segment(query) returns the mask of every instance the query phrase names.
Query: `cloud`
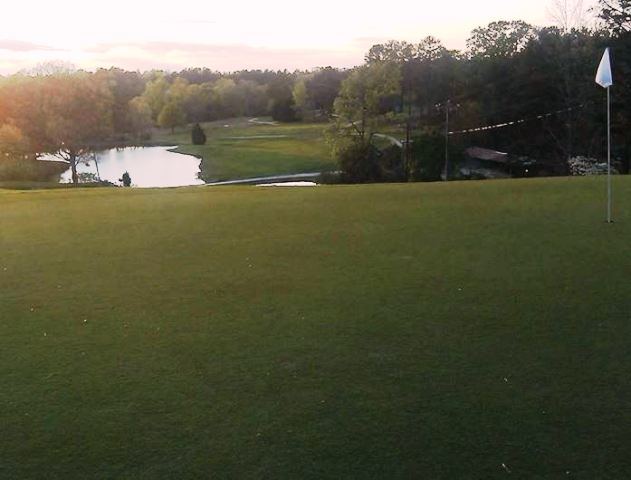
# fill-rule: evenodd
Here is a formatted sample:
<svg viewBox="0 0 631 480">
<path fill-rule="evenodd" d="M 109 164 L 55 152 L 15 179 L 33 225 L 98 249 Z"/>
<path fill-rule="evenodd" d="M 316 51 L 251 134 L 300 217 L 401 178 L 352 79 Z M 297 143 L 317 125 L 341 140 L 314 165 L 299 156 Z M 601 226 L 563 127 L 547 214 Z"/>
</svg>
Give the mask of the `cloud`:
<svg viewBox="0 0 631 480">
<path fill-rule="evenodd" d="M 207 67 L 215 70 L 230 71 L 245 69 L 310 69 L 323 66 L 350 67 L 361 63 L 365 52 L 352 45 L 348 50 L 258 47 L 248 45 L 230 44 L 210 44 L 155 41 L 147 42 L 101 44 L 84 49 L 83 52 L 93 55 L 100 65 L 109 63 L 126 68 L 158 68 L 177 69 L 189 67 Z"/>
<path fill-rule="evenodd" d="M 0 41 L 0 74 L 10 74 L 43 62 L 56 60 L 70 62 L 85 70 L 116 67 L 134 71 L 162 70 L 177 71 L 188 68 L 205 68 L 225 72 L 249 69 L 292 70 L 309 70 L 319 67 L 349 68 L 361 64 L 367 49 L 359 42 L 352 42 L 336 47 L 313 48 L 266 47 L 241 44 L 220 44 L 170 41 L 154 41 L 105 43 L 82 47 L 62 49 L 23 42 Z"/>
<path fill-rule="evenodd" d="M 372 47 L 373 45 L 385 43 L 393 38 L 383 37 L 358 37 L 354 39 L 353 44 L 363 47 L 367 46 Z"/>
<path fill-rule="evenodd" d="M 153 41 L 149 42 L 120 43 L 102 44 L 84 49 L 84 51 L 91 53 L 104 53 L 123 50 L 136 51 L 142 51 L 150 54 L 161 55 L 168 54 L 176 52 L 191 55 L 236 56 L 256 54 L 285 54 L 290 56 L 307 54 L 320 51 L 315 49 L 297 49 L 262 47 L 256 47 L 247 45 L 233 44 L 213 44 L 191 43 L 159 41 Z"/>
<path fill-rule="evenodd" d="M 0 50 L 7 50 L 15 52 L 47 51 L 54 51 L 59 49 L 48 46 L 40 45 L 34 43 L 16 40 L 5 39 L 0 41 Z"/>
<path fill-rule="evenodd" d="M 192 24 L 211 25 L 215 25 L 219 23 L 217 20 L 194 19 L 193 19 L 177 19 L 173 20 L 170 20 L 171 23 L 176 22 L 174 23 L 185 24 Z"/>
</svg>

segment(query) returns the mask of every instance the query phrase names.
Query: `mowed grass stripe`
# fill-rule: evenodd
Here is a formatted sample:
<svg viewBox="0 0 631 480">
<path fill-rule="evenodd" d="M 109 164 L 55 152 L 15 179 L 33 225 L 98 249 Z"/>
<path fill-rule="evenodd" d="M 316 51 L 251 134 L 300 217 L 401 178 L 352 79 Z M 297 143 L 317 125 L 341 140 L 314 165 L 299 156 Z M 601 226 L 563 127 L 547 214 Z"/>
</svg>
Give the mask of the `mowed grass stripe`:
<svg viewBox="0 0 631 480">
<path fill-rule="evenodd" d="M 505 476 L 501 463 L 523 478 L 558 478 L 568 471 L 576 478 L 623 478 L 631 466 L 625 453 L 631 437 L 629 425 L 631 304 L 629 249 L 631 181 L 616 177 L 617 224 L 603 224 L 603 179 L 547 179 L 469 183 L 319 187 L 314 189 L 201 188 L 164 190 L 86 190 L 34 192 L 0 192 L 0 478 L 206 478 L 491 478 Z"/>
<path fill-rule="evenodd" d="M 191 145 L 190 126 L 178 128 L 173 134 L 169 131 L 155 131 L 153 140 L 166 144 L 178 145 L 177 152 L 196 155 L 202 158 L 202 177 L 206 182 L 234 179 L 278 175 L 332 171 L 337 168 L 331 154 L 330 148 L 325 141 L 324 134 L 327 124 L 319 123 L 306 124 L 298 123 L 271 125 L 262 125 L 254 124 L 243 118 L 240 118 L 202 124 L 208 138 L 206 145 Z"/>
</svg>

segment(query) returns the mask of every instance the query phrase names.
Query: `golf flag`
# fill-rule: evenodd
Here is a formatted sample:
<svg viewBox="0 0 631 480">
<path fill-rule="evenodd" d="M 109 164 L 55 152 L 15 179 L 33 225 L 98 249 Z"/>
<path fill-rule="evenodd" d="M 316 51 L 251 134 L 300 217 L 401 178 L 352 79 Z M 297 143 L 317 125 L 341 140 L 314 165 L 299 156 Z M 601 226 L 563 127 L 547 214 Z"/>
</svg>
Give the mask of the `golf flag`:
<svg viewBox="0 0 631 480">
<path fill-rule="evenodd" d="M 604 53 L 599 66 L 595 80 L 597 84 L 598 84 L 604 88 L 607 88 L 613 85 L 609 48 L 607 48 Z"/>
<path fill-rule="evenodd" d="M 610 88 L 613 84 L 613 80 L 611 68 L 610 53 L 610 49 L 606 48 L 600 63 L 596 76 L 595 82 L 602 87 L 606 89 L 607 93 L 607 180 L 607 190 L 608 194 L 607 207 L 607 222 L 612 224 L 612 206 L 611 153 L 611 97 Z"/>
</svg>

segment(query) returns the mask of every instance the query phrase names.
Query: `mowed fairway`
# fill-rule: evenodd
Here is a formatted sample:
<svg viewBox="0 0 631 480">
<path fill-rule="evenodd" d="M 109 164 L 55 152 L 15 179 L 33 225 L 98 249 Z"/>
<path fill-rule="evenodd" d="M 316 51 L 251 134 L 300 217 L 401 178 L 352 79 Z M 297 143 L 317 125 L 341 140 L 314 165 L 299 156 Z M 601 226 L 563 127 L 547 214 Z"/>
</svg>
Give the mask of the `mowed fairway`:
<svg viewBox="0 0 631 480">
<path fill-rule="evenodd" d="M 192 145 L 191 140 L 191 127 L 180 127 L 172 135 L 170 131 L 156 131 L 153 138 L 160 143 L 178 145 L 177 152 L 194 155 L 203 158 L 201 178 L 208 182 L 265 176 L 323 172 L 337 169 L 329 147 L 325 142 L 324 131 L 328 125 L 321 123 L 256 124 L 243 117 L 201 124 L 207 135 L 207 145 Z"/>
<path fill-rule="evenodd" d="M 492 478 L 628 478 L 631 474 L 631 177 L 615 178 L 617 224 L 603 224 L 605 179 L 549 179 L 432 184 L 318 187 L 313 189 L 195 188 L 158 191 L 104 189 L 33 192 L 0 191 L 0 478 L 272 478 L 425 478 L 429 479 Z"/>
</svg>

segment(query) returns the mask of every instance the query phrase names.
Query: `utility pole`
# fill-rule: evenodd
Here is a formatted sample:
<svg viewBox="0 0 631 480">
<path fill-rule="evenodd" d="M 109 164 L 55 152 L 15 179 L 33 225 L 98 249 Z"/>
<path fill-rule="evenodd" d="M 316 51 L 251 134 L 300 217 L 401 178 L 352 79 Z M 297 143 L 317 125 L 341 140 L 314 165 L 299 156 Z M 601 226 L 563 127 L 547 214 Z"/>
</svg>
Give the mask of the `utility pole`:
<svg viewBox="0 0 631 480">
<path fill-rule="evenodd" d="M 406 181 L 410 181 L 411 177 L 412 162 L 411 155 L 412 157 L 411 146 L 411 135 L 412 95 L 412 85 L 409 73 L 411 66 L 409 60 L 404 63 L 403 69 L 404 83 L 403 81 L 404 89 L 401 96 L 402 106 L 402 114 L 405 110 L 405 103 L 407 98 L 407 109 L 406 130 L 405 149 L 403 150 L 404 162 L 404 172 Z"/>
</svg>

